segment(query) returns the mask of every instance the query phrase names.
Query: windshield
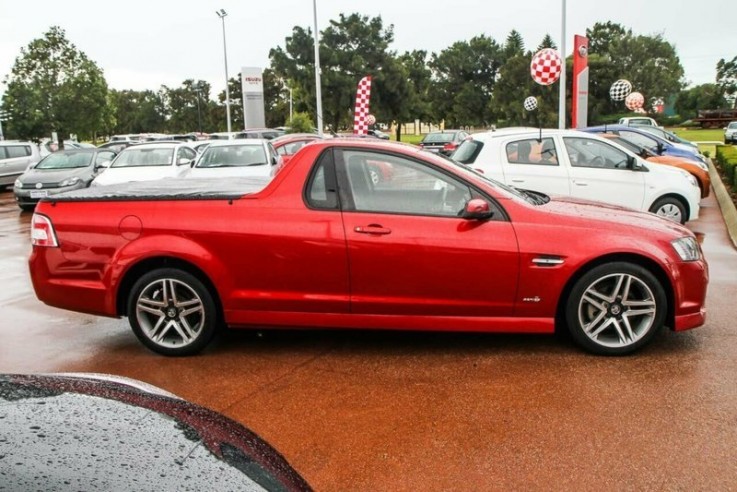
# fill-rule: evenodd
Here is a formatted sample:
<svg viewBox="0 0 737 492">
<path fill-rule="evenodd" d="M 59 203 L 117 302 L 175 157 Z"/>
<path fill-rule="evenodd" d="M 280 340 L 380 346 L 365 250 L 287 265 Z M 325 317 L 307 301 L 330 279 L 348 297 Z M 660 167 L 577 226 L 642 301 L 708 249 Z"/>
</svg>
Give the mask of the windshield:
<svg viewBox="0 0 737 492">
<path fill-rule="evenodd" d="M 524 191 L 504 184 L 495 180 L 472 168 L 441 154 L 437 155 L 433 154 L 426 157 L 431 159 L 434 158 L 442 159 L 455 166 L 458 171 L 467 177 L 479 178 L 497 188 L 499 188 L 516 197 L 523 200 L 528 203 L 535 205 L 540 205 L 548 202 L 549 198 L 544 194 L 535 192 L 534 195 Z"/>
<path fill-rule="evenodd" d="M 114 168 L 131 167 L 164 166 L 172 166 L 173 152 L 173 148 L 126 148 L 110 166 Z"/>
<path fill-rule="evenodd" d="M 86 152 L 84 153 L 55 153 L 48 156 L 40 162 L 36 167 L 36 169 L 58 169 L 81 168 L 88 167 L 91 163 L 93 153 Z"/>
<path fill-rule="evenodd" d="M 737 129 L 737 122 L 731 122 L 728 126 L 729 129 Z"/>
<path fill-rule="evenodd" d="M 422 143 L 445 143 L 452 142 L 453 140 L 454 133 L 444 133 L 439 132 L 435 133 L 431 133 L 427 135 L 423 138 Z"/>
<path fill-rule="evenodd" d="M 201 158 L 195 167 L 199 168 L 234 167 L 268 165 L 268 160 L 263 145 L 235 145 L 209 147 L 204 151 Z"/>
</svg>

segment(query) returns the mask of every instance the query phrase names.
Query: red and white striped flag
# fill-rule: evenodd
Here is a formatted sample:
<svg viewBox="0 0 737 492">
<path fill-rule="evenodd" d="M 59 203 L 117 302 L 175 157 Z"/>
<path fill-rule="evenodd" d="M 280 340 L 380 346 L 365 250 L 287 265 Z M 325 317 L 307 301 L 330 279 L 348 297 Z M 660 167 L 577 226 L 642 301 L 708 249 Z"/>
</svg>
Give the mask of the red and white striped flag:
<svg viewBox="0 0 737 492">
<path fill-rule="evenodd" d="M 366 135 L 368 128 L 367 116 L 369 115 L 369 108 L 371 88 L 371 76 L 366 76 L 360 80 L 357 91 L 354 114 L 354 124 L 353 135 Z"/>
</svg>

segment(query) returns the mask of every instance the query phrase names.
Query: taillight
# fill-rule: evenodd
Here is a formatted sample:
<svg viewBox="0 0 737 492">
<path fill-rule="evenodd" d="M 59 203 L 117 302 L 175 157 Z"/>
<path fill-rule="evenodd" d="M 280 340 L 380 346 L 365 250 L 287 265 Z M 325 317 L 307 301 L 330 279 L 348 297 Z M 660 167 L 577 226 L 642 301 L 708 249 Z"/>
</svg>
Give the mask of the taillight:
<svg viewBox="0 0 737 492">
<path fill-rule="evenodd" d="M 444 145 L 443 150 L 447 151 L 451 151 L 455 150 L 458 146 L 458 144 L 453 142 L 449 142 Z"/>
<path fill-rule="evenodd" d="M 33 246 L 46 247 L 58 247 L 58 244 L 53 226 L 49 218 L 43 215 L 38 214 L 34 214 L 31 223 L 31 238 Z"/>
</svg>

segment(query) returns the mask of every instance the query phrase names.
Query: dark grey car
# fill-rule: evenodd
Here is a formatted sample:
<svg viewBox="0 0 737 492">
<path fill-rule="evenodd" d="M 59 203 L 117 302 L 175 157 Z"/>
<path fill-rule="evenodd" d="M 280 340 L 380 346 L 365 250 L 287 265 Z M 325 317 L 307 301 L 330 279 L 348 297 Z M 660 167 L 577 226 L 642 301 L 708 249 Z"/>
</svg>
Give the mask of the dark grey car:
<svg viewBox="0 0 737 492">
<path fill-rule="evenodd" d="M 116 154 L 113 150 L 92 148 L 93 149 L 74 149 L 55 152 L 47 156 L 20 176 L 15 182 L 14 193 L 17 203 L 21 209 L 30 211 L 41 198 L 67 191 L 88 187 L 93 179 L 107 167 Z"/>
</svg>

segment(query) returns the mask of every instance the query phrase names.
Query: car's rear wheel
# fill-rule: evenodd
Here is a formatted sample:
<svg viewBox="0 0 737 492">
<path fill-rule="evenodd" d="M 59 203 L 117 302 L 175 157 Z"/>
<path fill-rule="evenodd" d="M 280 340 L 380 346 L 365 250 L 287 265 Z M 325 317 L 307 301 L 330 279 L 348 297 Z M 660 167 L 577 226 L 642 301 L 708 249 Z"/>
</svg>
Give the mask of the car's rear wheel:
<svg viewBox="0 0 737 492">
<path fill-rule="evenodd" d="M 566 309 L 566 323 L 573 338 L 580 346 L 593 353 L 605 355 L 623 355 L 636 351 L 651 341 L 657 332 L 662 328 L 665 318 L 667 302 L 663 287 L 653 274 L 641 266 L 625 262 L 613 262 L 596 267 L 584 274 L 575 284 L 567 300 Z"/>
<path fill-rule="evenodd" d="M 682 202 L 676 198 L 672 197 L 664 197 L 655 202 L 650 209 L 650 212 L 655 213 L 655 214 L 681 224 L 685 224 L 688 218 L 687 216 L 686 209 Z"/>
<path fill-rule="evenodd" d="M 135 334 L 142 343 L 152 350 L 163 355 L 176 356 L 192 355 L 202 350 L 212 339 L 217 327 L 217 312 L 216 305 L 211 294 L 205 285 L 193 275 L 185 271 L 171 268 L 165 268 L 152 271 L 142 276 L 134 285 L 129 295 L 127 312 L 130 324 Z"/>
<path fill-rule="evenodd" d="M 19 206 L 21 210 L 26 212 L 30 212 L 35 210 L 35 204 L 25 205 L 27 204 L 19 204 Z"/>
</svg>

